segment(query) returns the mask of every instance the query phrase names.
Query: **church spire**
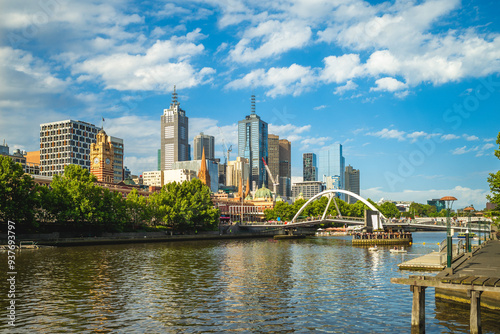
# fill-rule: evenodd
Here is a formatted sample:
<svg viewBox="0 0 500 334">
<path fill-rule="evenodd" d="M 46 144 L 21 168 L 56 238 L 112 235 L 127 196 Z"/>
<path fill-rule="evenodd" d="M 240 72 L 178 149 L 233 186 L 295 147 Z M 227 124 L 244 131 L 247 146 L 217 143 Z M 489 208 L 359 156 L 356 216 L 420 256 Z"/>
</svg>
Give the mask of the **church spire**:
<svg viewBox="0 0 500 334">
<path fill-rule="evenodd" d="M 200 169 L 198 173 L 198 179 L 202 181 L 202 183 L 203 183 L 209 187 L 210 187 L 211 182 L 209 173 L 207 169 L 206 159 L 205 154 L 205 150 L 203 147 L 201 163 Z"/>
<path fill-rule="evenodd" d="M 245 198 L 249 195 L 250 191 L 250 179 L 251 178 L 247 177 L 246 187 L 245 194 Z"/>
</svg>

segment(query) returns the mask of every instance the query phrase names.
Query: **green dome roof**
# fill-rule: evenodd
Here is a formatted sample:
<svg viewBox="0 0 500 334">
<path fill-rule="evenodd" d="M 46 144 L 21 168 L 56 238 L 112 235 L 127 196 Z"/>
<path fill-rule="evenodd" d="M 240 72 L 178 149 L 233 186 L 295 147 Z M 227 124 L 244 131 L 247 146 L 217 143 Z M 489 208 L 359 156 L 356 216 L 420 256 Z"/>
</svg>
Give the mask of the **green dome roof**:
<svg viewBox="0 0 500 334">
<path fill-rule="evenodd" d="M 272 194 L 270 190 L 263 186 L 263 187 L 257 190 L 254 196 L 254 199 L 261 199 L 268 198 L 272 198 Z"/>
<path fill-rule="evenodd" d="M 137 184 L 130 178 L 128 178 L 123 181 L 126 185 L 133 185 Z"/>
</svg>

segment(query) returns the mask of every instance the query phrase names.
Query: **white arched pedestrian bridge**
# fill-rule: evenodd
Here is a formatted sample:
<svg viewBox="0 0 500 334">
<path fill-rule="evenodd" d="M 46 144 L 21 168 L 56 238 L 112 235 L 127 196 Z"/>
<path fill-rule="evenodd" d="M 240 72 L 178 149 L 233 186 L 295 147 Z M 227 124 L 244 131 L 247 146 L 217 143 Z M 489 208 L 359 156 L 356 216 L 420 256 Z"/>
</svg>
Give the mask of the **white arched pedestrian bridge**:
<svg viewBox="0 0 500 334">
<path fill-rule="evenodd" d="M 369 202 L 361 196 L 350 191 L 339 189 L 333 189 L 331 190 L 326 190 L 317 194 L 308 200 L 301 208 L 296 214 L 292 220 L 291 224 L 298 223 L 298 218 L 307 206 L 315 200 L 324 196 L 327 195 L 329 196 L 329 200 L 327 205 L 321 218 L 322 221 L 325 220 L 328 210 L 333 199 L 334 203 L 339 214 L 339 218 L 343 218 L 335 200 L 335 193 L 342 193 L 354 197 L 362 202 L 370 208 L 371 210 L 379 212 L 381 217 L 385 218 L 381 212 L 374 206 Z"/>
</svg>

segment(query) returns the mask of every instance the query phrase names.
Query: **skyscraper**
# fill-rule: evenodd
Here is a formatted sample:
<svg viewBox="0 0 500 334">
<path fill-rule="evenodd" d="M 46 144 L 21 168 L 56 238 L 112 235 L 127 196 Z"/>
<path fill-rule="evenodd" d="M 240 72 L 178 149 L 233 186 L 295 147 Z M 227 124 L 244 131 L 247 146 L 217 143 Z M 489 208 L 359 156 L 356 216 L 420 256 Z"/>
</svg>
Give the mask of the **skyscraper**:
<svg viewBox="0 0 500 334">
<path fill-rule="evenodd" d="M 250 179 L 252 184 L 255 183 L 256 187 L 267 186 L 267 177 L 262 158 L 267 159 L 268 155 L 268 124 L 260 119 L 260 117 L 255 114 L 255 96 L 252 94 L 251 103 L 251 114 L 245 117 L 245 119 L 238 122 L 238 156 L 249 159 L 250 173 Z"/>
<path fill-rule="evenodd" d="M 282 175 L 279 172 L 279 164 L 280 160 L 279 151 L 279 136 L 272 134 L 268 134 L 268 156 L 267 163 L 272 175 L 276 182 L 278 182 L 277 177 Z M 271 187 L 271 184 L 268 185 Z"/>
<path fill-rule="evenodd" d="M 202 159 L 202 154 L 204 148 L 206 159 L 209 160 L 214 160 L 214 137 L 209 135 L 206 135 L 202 133 L 200 133 L 200 134 L 194 137 L 194 160 L 198 160 Z"/>
<path fill-rule="evenodd" d="M 86 122 L 70 120 L 41 124 L 40 127 L 40 175 L 45 176 L 52 176 L 58 174 L 63 174 L 65 165 L 72 164 L 79 165 L 85 169 L 90 170 L 91 163 L 90 158 L 90 145 L 96 142 L 96 134 L 100 129 L 94 125 Z"/>
<path fill-rule="evenodd" d="M 312 153 L 304 153 L 303 156 L 303 182 L 314 181 L 318 181 L 317 172 L 317 159 L 316 154 Z"/>
<path fill-rule="evenodd" d="M 334 144 L 325 149 L 320 151 L 319 155 L 318 174 L 318 180 L 323 182 L 327 182 L 327 178 L 335 176 L 339 176 L 338 185 L 339 189 L 344 189 L 345 185 L 344 179 L 345 175 L 345 159 L 342 154 L 342 144 Z M 344 199 L 343 193 L 340 198 Z M 328 182 L 329 185 L 334 183 Z"/>
<path fill-rule="evenodd" d="M 282 178 L 283 177 L 291 178 L 291 142 L 286 139 L 280 139 L 279 142 L 279 174 Z"/>
<path fill-rule="evenodd" d="M 358 195 L 360 194 L 360 171 L 356 169 L 355 169 L 350 165 L 345 168 L 345 190 L 351 191 L 352 192 Z M 357 199 L 351 196 L 347 196 L 347 203 L 351 204 L 356 203 Z"/>
<path fill-rule="evenodd" d="M 172 97 L 172 102 L 169 109 L 164 109 L 163 114 L 161 117 L 161 170 L 170 170 L 174 162 L 181 161 L 187 161 L 189 158 L 188 131 L 188 118 L 185 114 L 185 111 L 180 108 L 180 104 L 177 99 L 177 95 L 175 85 Z"/>
<path fill-rule="evenodd" d="M 279 183 L 277 190 L 277 193 L 282 196 L 291 197 L 291 167 L 290 163 L 291 155 L 291 143 L 285 139 L 279 139 L 279 136 L 272 134 L 268 134 L 268 166 L 275 181 Z M 271 183 L 268 187 L 272 187 Z"/>
<path fill-rule="evenodd" d="M 280 178 L 279 193 L 282 196 L 291 197 L 291 142 L 286 139 L 279 139 L 279 174 Z"/>
</svg>

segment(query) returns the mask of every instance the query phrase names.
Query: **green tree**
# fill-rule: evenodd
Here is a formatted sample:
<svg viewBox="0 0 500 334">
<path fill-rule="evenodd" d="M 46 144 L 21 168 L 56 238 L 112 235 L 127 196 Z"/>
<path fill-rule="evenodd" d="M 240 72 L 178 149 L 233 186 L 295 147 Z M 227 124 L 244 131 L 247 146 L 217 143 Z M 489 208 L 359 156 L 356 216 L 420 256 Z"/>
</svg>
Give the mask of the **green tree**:
<svg viewBox="0 0 500 334">
<path fill-rule="evenodd" d="M 368 209 L 370 209 L 361 201 L 357 201 L 356 203 L 352 204 L 349 205 L 349 216 L 352 217 L 364 217 L 364 211 Z"/>
<path fill-rule="evenodd" d="M 410 213 L 411 213 L 415 216 L 423 216 L 424 214 L 424 209 L 423 205 L 415 202 L 412 202 L 410 206 Z"/>
<path fill-rule="evenodd" d="M 490 202 L 495 204 L 497 205 L 497 209 L 500 208 L 500 171 L 495 172 L 497 173 L 490 173 L 488 179 L 487 178 L 490 188 L 490 190 L 491 194 L 487 196 L 487 198 Z M 499 149 L 495 150 L 495 155 L 499 160 L 500 158 L 500 131 L 495 142 L 499 145 Z"/>
<path fill-rule="evenodd" d="M 139 195 L 137 189 L 133 189 L 127 196 L 125 201 L 126 209 L 129 219 L 133 224 L 135 228 L 146 222 L 152 221 L 152 217 L 151 213 L 150 206 L 147 200 L 144 196 Z M 154 194 L 150 195 L 153 196 Z"/>
<path fill-rule="evenodd" d="M 85 222 L 90 223 L 95 223 L 99 221 L 98 214 L 98 207 L 102 208 L 99 203 L 102 197 L 102 189 L 94 184 L 96 178 L 87 170 L 77 165 L 66 165 L 63 176 L 59 175 L 54 176 L 50 186 L 52 191 L 48 193 L 50 198 L 48 200 L 50 203 L 49 211 L 54 215 L 57 221 L 62 222 L 73 222 L 78 225 Z"/>
<path fill-rule="evenodd" d="M 218 226 L 218 222 L 220 215 L 218 209 L 214 208 L 210 196 L 210 188 L 196 179 L 188 182 L 187 181 L 180 183 L 174 182 L 166 184 L 161 191 L 150 198 L 151 206 L 153 217 L 178 230 L 213 230 Z"/>
<path fill-rule="evenodd" d="M 288 221 L 292 219 L 294 215 L 295 214 L 291 205 L 286 202 L 281 201 L 276 203 L 273 209 L 266 209 L 264 212 L 267 221 L 268 220 L 277 220 L 278 216 L 282 221 Z"/>
<path fill-rule="evenodd" d="M 123 231 L 124 224 L 129 220 L 129 216 L 127 214 L 125 198 L 118 192 L 114 192 L 97 186 L 95 198 L 98 199 L 96 206 L 96 210 L 91 221 L 90 222 L 95 224 L 101 231 L 118 232 Z"/>
<path fill-rule="evenodd" d="M 380 206 L 380 210 L 384 216 L 388 218 L 390 217 L 399 218 L 401 215 L 399 210 L 395 204 L 391 202 L 385 202 Z"/>
<path fill-rule="evenodd" d="M 38 187 L 30 175 L 24 173 L 22 167 L 19 163 L 15 163 L 10 157 L 0 156 L 0 220 L 4 222 L 10 220 L 28 229 L 38 226 L 35 220 L 35 214 L 40 202 L 38 191 Z"/>
</svg>

